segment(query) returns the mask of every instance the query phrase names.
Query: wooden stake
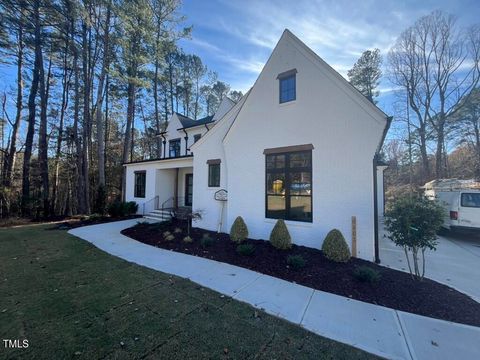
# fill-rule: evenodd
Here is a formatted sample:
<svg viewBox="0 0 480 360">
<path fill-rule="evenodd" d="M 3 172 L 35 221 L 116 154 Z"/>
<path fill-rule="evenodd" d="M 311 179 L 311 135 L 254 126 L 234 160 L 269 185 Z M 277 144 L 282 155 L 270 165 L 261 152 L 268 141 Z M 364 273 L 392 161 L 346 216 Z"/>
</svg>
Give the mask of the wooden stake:
<svg viewBox="0 0 480 360">
<path fill-rule="evenodd" d="M 357 257 L 357 227 L 356 216 L 352 216 L 351 218 L 352 234 L 352 257 Z"/>
</svg>

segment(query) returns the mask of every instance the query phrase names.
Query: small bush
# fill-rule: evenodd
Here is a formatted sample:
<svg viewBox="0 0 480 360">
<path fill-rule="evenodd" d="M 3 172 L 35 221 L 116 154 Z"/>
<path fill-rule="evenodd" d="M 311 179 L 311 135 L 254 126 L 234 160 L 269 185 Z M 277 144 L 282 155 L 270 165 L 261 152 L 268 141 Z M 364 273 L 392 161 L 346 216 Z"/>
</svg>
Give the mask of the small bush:
<svg viewBox="0 0 480 360">
<path fill-rule="evenodd" d="M 193 241 L 193 239 L 189 236 L 187 236 L 183 238 L 183 242 L 188 243 L 192 243 Z"/>
<path fill-rule="evenodd" d="M 112 217 L 122 217 L 136 214 L 136 213 L 138 209 L 138 204 L 132 201 L 128 202 L 124 202 L 116 201 L 109 205 L 107 210 L 109 215 Z"/>
<path fill-rule="evenodd" d="M 287 259 L 287 263 L 291 269 L 292 268 L 294 270 L 298 270 L 305 267 L 306 263 L 306 262 L 302 256 L 300 255 L 289 255 Z"/>
<path fill-rule="evenodd" d="M 230 236 L 231 240 L 237 243 L 240 243 L 244 241 L 248 236 L 248 229 L 242 217 L 238 216 L 232 225 L 230 232 Z"/>
<path fill-rule="evenodd" d="M 164 231 L 166 232 L 162 232 L 164 233 L 162 234 L 164 238 L 165 238 L 171 235 L 170 231 Z"/>
<path fill-rule="evenodd" d="M 175 240 L 175 236 L 172 234 L 171 234 L 165 237 L 166 242 L 167 241 L 171 241 Z"/>
<path fill-rule="evenodd" d="M 291 242 L 291 238 L 285 223 L 282 219 L 279 219 L 275 225 L 271 233 L 270 238 L 270 242 L 275 248 L 285 250 L 291 248 L 292 244 Z"/>
<path fill-rule="evenodd" d="M 182 233 L 183 230 L 181 228 L 177 227 L 174 229 L 174 233 Z"/>
<path fill-rule="evenodd" d="M 370 267 L 363 265 L 365 266 L 360 266 L 356 268 L 355 269 L 353 273 L 354 278 L 362 282 L 371 283 L 375 283 L 379 281 L 381 277 L 380 273 L 376 270 Z"/>
<path fill-rule="evenodd" d="M 236 252 L 241 255 L 246 256 L 250 256 L 254 254 L 255 250 L 255 246 L 251 244 L 241 244 L 236 247 Z"/>
<path fill-rule="evenodd" d="M 336 229 L 332 229 L 327 235 L 323 243 L 322 248 L 323 254 L 330 260 L 337 262 L 348 262 L 351 256 L 349 248 L 341 232 Z"/>
<path fill-rule="evenodd" d="M 124 203 L 125 211 L 125 215 L 127 216 L 136 214 L 138 209 L 138 205 L 136 202 L 132 201 Z"/>
<path fill-rule="evenodd" d="M 89 215 L 87 219 L 90 221 L 96 221 L 102 219 L 103 217 L 102 215 L 97 213 L 92 213 L 94 214 Z"/>
<path fill-rule="evenodd" d="M 209 234 L 204 234 L 201 240 L 200 241 L 200 245 L 204 248 L 205 248 L 209 247 L 213 245 L 215 241 L 213 238 L 211 238 Z"/>
</svg>

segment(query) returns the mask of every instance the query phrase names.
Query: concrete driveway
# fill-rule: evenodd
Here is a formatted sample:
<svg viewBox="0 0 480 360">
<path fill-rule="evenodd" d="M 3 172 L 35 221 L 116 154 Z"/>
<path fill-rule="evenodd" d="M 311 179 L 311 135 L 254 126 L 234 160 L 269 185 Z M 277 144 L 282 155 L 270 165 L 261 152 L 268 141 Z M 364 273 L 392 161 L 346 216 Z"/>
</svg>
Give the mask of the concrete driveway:
<svg viewBox="0 0 480 360">
<path fill-rule="evenodd" d="M 436 251 L 426 251 L 426 277 L 442 283 L 454 288 L 468 295 L 480 303 L 480 234 L 470 233 L 461 234 L 449 233 L 447 235 L 439 237 Z M 381 265 L 408 272 L 408 267 L 403 249 L 396 246 L 386 235 L 385 231 L 381 228 L 380 235 L 380 255 Z"/>
</svg>

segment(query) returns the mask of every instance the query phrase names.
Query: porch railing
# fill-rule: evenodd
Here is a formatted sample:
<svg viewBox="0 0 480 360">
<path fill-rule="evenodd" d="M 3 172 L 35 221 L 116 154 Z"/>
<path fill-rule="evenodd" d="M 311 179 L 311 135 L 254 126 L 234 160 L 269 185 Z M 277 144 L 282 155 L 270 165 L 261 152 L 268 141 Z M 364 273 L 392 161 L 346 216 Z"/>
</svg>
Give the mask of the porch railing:
<svg viewBox="0 0 480 360">
<path fill-rule="evenodd" d="M 143 203 L 143 208 L 142 215 L 146 215 L 145 214 L 147 207 L 153 204 L 153 210 L 155 210 L 159 209 L 159 197 L 158 195 L 153 198 Z"/>
<path fill-rule="evenodd" d="M 186 198 L 182 197 L 177 197 L 173 196 L 168 199 L 161 204 L 161 210 L 170 210 L 168 209 L 174 210 L 178 209 L 178 208 L 183 206 L 184 200 Z"/>
</svg>

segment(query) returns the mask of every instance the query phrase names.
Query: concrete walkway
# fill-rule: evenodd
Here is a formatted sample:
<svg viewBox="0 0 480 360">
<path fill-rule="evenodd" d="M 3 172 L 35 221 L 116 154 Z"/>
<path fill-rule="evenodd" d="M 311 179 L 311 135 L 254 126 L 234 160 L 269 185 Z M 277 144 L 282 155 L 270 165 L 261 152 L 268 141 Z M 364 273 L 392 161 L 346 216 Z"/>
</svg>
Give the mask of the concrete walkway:
<svg viewBox="0 0 480 360">
<path fill-rule="evenodd" d="M 316 290 L 235 266 L 189 255 L 173 252 L 143 244 L 120 234 L 121 230 L 135 225 L 137 219 L 77 228 L 68 232 L 88 241 L 97 247 L 111 254 L 146 267 L 185 278 L 238 300 L 246 302 L 273 315 L 286 319 L 322 336 L 357 347 L 371 353 L 392 359 L 480 359 L 480 328 L 443 321 L 406 313 Z"/>
</svg>

